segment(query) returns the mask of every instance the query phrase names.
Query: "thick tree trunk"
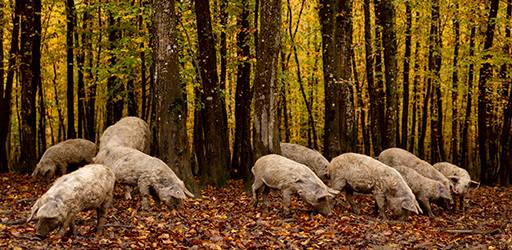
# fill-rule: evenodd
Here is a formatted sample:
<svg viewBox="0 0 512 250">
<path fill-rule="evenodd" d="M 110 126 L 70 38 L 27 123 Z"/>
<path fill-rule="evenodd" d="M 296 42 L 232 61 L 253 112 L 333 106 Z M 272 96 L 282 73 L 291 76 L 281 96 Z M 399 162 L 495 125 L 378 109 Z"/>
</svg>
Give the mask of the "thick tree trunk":
<svg viewBox="0 0 512 250">
<path fill-rule="evenodd" d="M 205 170 L 202 171 L 203 179 L 206 183 L 213 184 L 220 186 L 224 185 L 227 178 L 227 167 L 229 166 L 230 156 L 227 129 L 227 120 L 225 108 L 225 101 L 219 81 L 217 73 L 216 60 L 216 53 L 214 37 L 212 30 L 209 1 L 195 1 L 195 8 L 197 25 L 199 52 L 199 69 L 202 81 L 202 102 L 204 109 L 204 127 L 206 154 L 208 165 L 199 166 Z"/>
<path fill-rule="evenodd" d="M 406 6 L 406 20 L 405 43 L 405 49 L 403 67 L 403 93 L 402 110 L 401 133 L 401 148 L 407 149 L 408 137 L 409 134 L 408 131 L 410 129 L 408 121 L 409 121 L 409 88 L 410 83 L 409 83 L 411 52 L 411 36 L 412 22 L 411 1 L 409 0 L 405 2 Z"/>
<path fill-rule="evenodd" d="M 469 130 L 471 118 L 471 111 L 473 90 L 474 70 L 474 65 L 471 61 L 468 67 L 467 97 L 464 123 L 463 126 L 461 148 L 461 155 L 462 163 L 461 165 L 465 167 L 469 170 L 471 169 L 469 165 L 470 161 L 469 156 L 470 158 L 469 151 Z M 470 23 L 471 28 L 470 35 L 469 53 L 469 57 L 473 57 L 475 54 L 475 46 L 476 26 L 472 23 Z M 472 176 L 475 176 L 473 172 Z"/>
<path fill-rule="evenodd" d="M 374 80 L 374 60 L 373 45 L 371 25 L 370 0 L 364 0 L 364 20 L 365 48 L 366 76 L 367 80 L 370 103 L 370 123 L 371 137 L 373 149 L 374 154 L 378 155 L 382 150 L 382 144 L 381 131 L 379 125 L 381 124 L 379 112 L 379 105 L 378 100 L 377 91 Z"/>
<path fill-rule="evenodd" d="M 340 90 L 332 93 L 339 96 L 338 102 L 334 102 L 337 106 L 336 111 L 338 114 L 337 118 L 330 128 L 334 135 L 327 135 L 331 138 L 326 145 L 333 145 L 327 157 L 331 158 L 345 152 L 354 152 L 356 149 L 357 139 L 356 116 L 355 118 L 353 85 L 351 59 L 352 37 L 352 0 L 338 0 L 337 5 L 337 11 L 335 23 L 335 31 L 334 31 L 336 56 L 335 63 L 335 85 L 331 90 Z"/>
<path fill-rule="evenodd" d="M 455 164 L 459 165 L 461 161 L 459 156 L 459 145 L 458 147 L 459 139 L 458 128 L 459 124 L 458 113 L 458 65 L 460 42 L 460 26 L 458 14 L 459 12 L 459 3 L 455 1 L 455 8 L 456 14 L 453 20 L 453 27 L 455 38 L 453 61 L 452 86 L 452 125 L 451 148 L 451 162 Z"/>
<path fill-rule="evenodd" d="M 254 87 L 255 101 L 254 119 L 253 128 L 253 148 L 256 159 L 264 155 L 271 153 L 280 153 L 279 126 L 278 127 L 277 113 L 278 109 L 276 95 L 278 92 L 278 83 L 279 79 L 278 68 L 280 41 L 281 7 L 281 0 L 270 0 L 261 2 L 261 21 L 259 39 L 257 42 L 258 46 L 256 72 Z"/>
<path fill-rule="evenodd" d="M 75 23 L 75 11 L 74 0 L 66 0 L 66 49 L 67 83 L 67 89 L 66 93 L 67 99 L 67 138 L 76 138 L 74 123 L 74 58 L 74 49 L 73 38 Z"/>
<path fill-rule="evenodd" d="M 237 81 L 235 97 L 235 130 L 232 161 L 233 177 L 238 178 L 247 178 L 254 161 L 252 153 L 251 136 L 251 108 L 252 96 L 250 84 L 251 70 L 251 64 L 249 60 L 250 54 L 250 48 L 249 41 L 250 37 L 249 10 L 249 0 L 242 0 L 242 9 L 240 14 L 237 18 L 237 23 L 241 28 L 237 36 L 237 57 L 242 61 L 238 64 L 237 73 Z"/>
<path fill-rule="evenodd" d="M 500 143 L 502 147 L 500 154 L 500 167 L 499 174 L 500 178 L 499 183 L 504 186 L 510 185 L 512 182 L 512 165 L 507 163 L 511 162 L 511 149 L 512 151 L 511 143 L 510 132 L 512 121 L 512 75 L 507 75 L 507 71 L 511 70 L 511 63 L 504 63 L 501 67 L 501 72 L 500 76 L 504 82 L 504 87 L 507 91 L 504 92 L 506 96 L 508 91 L 508 97 L 507 105 L 504 111 L 503 118 L 503 125 L 501 139 Z M 508 0 L 507 3 L 506 19 L 507 21 L 505 32 L 505 36 L 508 41 L 511 37 L 511 33 L 512 19 L 511 21 L 512 13 L 512 0 Z M 511 54 L 511 47 L 508 43 L 504 48 L 504 54 Z"/>
<path fill-rule="evenodd" d="M 398 99 L 396 91 L 397 71 L 397 62 L 396 58 L 397 52 L 397 45 L 395 31 L 395 24 L 394 20 L 395 12 L 392 0 L 380 0 L 379 10 L 377 13 L 377 17 L 378 21 L 382 27 L 382 39 L 385 71 L 386 97 L 385 125 L 383 145 L 386 148 L 394 147 L 399 144 L 398 129 L 399 120 L 398 119 Z"/>
<path fill-rule="evenodd" d="M 188 144 L 186 124 L 187 118 L 187 104 L 185 88 L 184 84 L 180 81 L 179 71 L 178 50 L 169 48 L 178 48 L 176 36 L 176 26 L 175 1 L 171 0 L 158 0 L 153 3 L 154 14 L 153 18 L 154 28 L 155 46 L 153 52 L 156 72 L 154 82 L 155 86 L 156 120 L 157 141 L 154 143 L 158 145 L 158 157 L 168 164 L 179 177 L 183 179 L 187 186 L 194 187 L 192 172 L 190 166 L 189 144 Z"/>
<path fill-rule="evenodd" d="M 442 57 L 441 56 L 442 43 L 440 30 L 441 26 L 439 0 L 434 0 L 432 3 L 432 16 L 429 39 L 429 51 L 428 66 L 429 72 L 432 72 L 432 76 L 427 78 L 432 89 L 430 112 L 431 120 L 431 140 L 430 145 L 431 153 L 430 160 L 433 162 L 438 162 L 446 159 L 444 151 L 444 145 L 442 125 L 443 113 L 441 95 L 440 70 Z"/>
<path fill-rule="evenodd" d="M 487 61 L 492 55 L 484 53 L 484 62 L 479 72 L 478 93 L 478 134 L 479 150 L 481 174 L 480 173 L 481 182 L 488 184 L 494 183 L 497 177 L 497 162 L 496 158 L 497 152 L 495 143 L 496 137 L 495 128 L 491 125 L 491 121 L 493 114 L 492 101 L 488 91 L 487 81 L 492 78 L 493 72 L 491 64 Z M 486 52 L 492 48 L 496 23 L 496 19 L 499 6 L 499 0 L 491 0 L 484 44 L 484 52 Z"/>
<path fill-rule="evenodd" d="M 39 59 L 34 58 L 34 36 L 35 30 L 34 15 L 34 7 L 35 2 L 28 0 L 20 0 L 16 7 L 20 9 L 21 27 L 21 37 L 20 42 L 21 48 L 20 52 L 21 60 L 20 70 L 21 80 L 21 118 L 20 122 L 21 138 L 20 142 L 21 148 L 21 153 L 19 171 L 26 173 L 30 173 L 33 169 L 37 160 L 36 143 L 36 95 L 37 87 L 34 74 L 32 68 L 34 61 Z"/>
</svg>

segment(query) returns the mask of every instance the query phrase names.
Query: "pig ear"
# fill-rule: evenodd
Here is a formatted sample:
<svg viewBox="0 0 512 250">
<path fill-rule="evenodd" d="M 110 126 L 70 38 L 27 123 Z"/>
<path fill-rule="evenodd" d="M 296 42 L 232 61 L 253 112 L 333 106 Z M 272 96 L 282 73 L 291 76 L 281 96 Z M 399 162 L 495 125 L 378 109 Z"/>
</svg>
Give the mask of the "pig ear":
<svg viewBox="0 0 512 250">
<path fill-rule="evenodd" d="M 188 197 L 193 198 L 195 197 L 193 193 L 192 193 L 188 190 L 182 180 L 180 184 L 182 190 Z"/>
<path fill-rule="evenodd" d="M 333 197 L 338 194 L 340 193 L 340 191 L 330 188 L 328 188 L 328 193 L 332 195 Z"/>
<path fill-rule="evenodd" d="M 480 185 L 480 183 L 472 180 L 471 179 L 470 184 L 471 184 L 475 186 L 476 186 L 477 189 Z"/>
<path fill-rule="evenodd" d="M 27 223 L 33 219 L 37 219 L 38 218 L 33 216 L 37 213 L 37 212 L 39 209 L 39 198 L 33 206 L 31 210 L 31 213 L 29 217 L 26 222 L 27 222 Z"/>
</svg>

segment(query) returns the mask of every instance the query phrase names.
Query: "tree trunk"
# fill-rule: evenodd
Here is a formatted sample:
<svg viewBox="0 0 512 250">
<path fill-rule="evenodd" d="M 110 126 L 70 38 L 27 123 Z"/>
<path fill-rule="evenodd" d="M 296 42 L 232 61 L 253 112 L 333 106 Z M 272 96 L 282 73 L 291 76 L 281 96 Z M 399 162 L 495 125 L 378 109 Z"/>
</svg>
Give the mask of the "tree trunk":
<svg viewBox="0 0 512 250">
<path fill-rule="evenodd" d="M 169 48 L 178 48 L 176 36 L 176 25 L 177 21 L 175 11 L 175 1 L 171 0 L 159 0 L 154 2 L 153 5 L 155 11 L 153 16 L 155 44 L 153 55 L 155 66 L 155 82 L 156 120 L 157 141 L 154 143 L 158 145 L 158 157 L 168 164 L 179 177 L 190 187 L 195 187 L 190 164 L 189 146 L 187 136 L 186 122 L 187 120 L 187 104 L 185 86 L 180 79 L 179 72 L 178 50 Z"/>
<path fill-rule="evenodd" d="M 20 119 L 21 138 L 20 143 L 21 147 L 20 168 L 16 170 L 26 173 L 30 173 L 35 165 L 37 160 L 36 143 L 36 95 L 37 87 L 33 69 L 34 62 L 40 59 L 34 57 L 34 47 L 35 21 L 34 12 L 35 2 L 27 0 L 20 0 L 16 6 L 20 10 L 21 26 L 21 37 L 20 42 L 21 48 L 20 52 L 21 58 L 20 70 L 21 80 L 21 121 Z"/>
<path fill-rule="evenodd" d="M 339 113 L 335 122 L 340 126 L 331 123 L 332 127 L 329 127 L 335 136 L 329 135 L 330 139 L 326 145 L 335 145 L 328 155 L 331 158 L 345 152 L 352 152 L 356 151 L 357 135 L 356 120 L 354 106 L 354 98 L 351 59 L 352 35 L 352 0 L 338 0 L 337 5 L 337 11 L 335 23 L 335 32 L 334 30 L 336 57 L 335 62 L 335 86 L 331 89 L 340 91 L 334 91 L 333 94 L 338 95 L 338 102 L 335 102 L 338 106 L 335 112 Z"/>
<path fill-rule="evenodd" d="M 382 38 L 385 72 L 386 96 L 385 125 L 383 145 L 385 148 L 396 147 L 399 143 L 399 139 L 397 131 L 398 125 L 398 99 L 396 91 L 397 69 L 397 62 L 396 58 L 397 52 L 397 44 L 396 40 L 394 19 L 395 13 L 392 0 L 380 0 L 379 9 L 381 10 L 377 12 L 377 17 L 378 21 L 382 27 Z"/>
<path fill-rule="evenodd" d="M 195 9 L 197 25 L 199 53 L 199 69 L 202 81 L 202 102 L 204 110 L 204 127 L 206 154 L 208 166 L 205 165 L 199 166 L 205 170 L 201 171 L 203 179 L 206 183 L 220 186 L 224 185 L 228 176 L 227 169 L 229 165 L 230 156 L 227 131 L 227 121 L 225 107 L 225 99 L 218 79 L 216 63 L 216 54 L 214 37 L 212 29 L 209 5 L 209 1 L 195 1 Z"/>
<path fill-rule="evenodd" d="M 82 26 L 83 30 L 82 37 L 82 42 L 83 48 L 87 53 L 87 66 L 85 71 L 88 77 L 87 78 L 90 83 L 87 89 L 87 105 L 85 111 L 86 120 L 85 131 L 85 138 L 92 141 L 95 141 L 95 134 L 96 128 L 95 115 L 96 93 L 97 82 L 96 81 L 97 77 L 93 75 L 92 69 L 93 65 L 93 57 L 92 38 L 91 34 L 92 28 L 92 18 L 89 0 L 85 1 L 86 6 L 83 16 L 83 22 Z M 98 48 L 98 56 L 101 55 L 101 48 L 102 32 L 99 32 L 99 36 L 97 44 Z M 102 27 L 101 16 L 101 10 L 99 6 L 98 7 L 99 22 L 97 26 Z"/>
<path fill-rule="evenodd" d="M 243 0 L 241 4 L 242 8 L 240 14 L 237 18 L 237 24 L 240 28 L 237 38 L 237 57 L 241 60 L 237 68 L 237 81 L 235 97 L 235 130 L 232 161 L 233 177 L 238 178 L 247 178 L 250 174 L 250 170 L 254 161 L 252 153 L 251 136 L 251 110 L 252 94 L 250 86 L 251 70 L 251 64 L 249 60 L 250 56 L 250 48 L 249 41 L 250 37 L 249 10 L 249 0 Z"/>
<path fill-rule="evenodd" d="M 479 72 L 478 93 L 478 135 L 480 163 L 481 172 L 480 179 L 484 184 L 490 184 L 494 183 L 497 177 L 497 162 L 495 158 L 497 154 L 495 145 L 496 135 L 494 126 L 491 126 L 492 112 L 492 99 L 488 92 L 487 81 L 492 78 L 493 74 L 492 65 L 486 60 L 490 59 L 491 55 L 486 53 L 492 48 L 496 22 L 497 13 L 499 8 L 499 0 L 491 0 L 484 44 L 484 62 Z"/>
<path fill-rule="evenodd" d="M 117 76 L 113 75 L 118 69 L 117 62 L 117 58 L 115 50 L 120 37 L 119 16 L 117 20 L 115 19 L 114 14 L 112 10 L 108 11 L 109 28 L 108 37 L 109 45 L 110 59 L 109 61 L 111 69 L 111 76 L 107 80 L 107 92 L 106 115 L 106 122 L 105 127 L 106 127 L 116 122 L 123 117 L 123 113 L 125 88 L 124 85 Z"/>
<path fill-rule="evenodd" d="M 512 121 L 512 76 L 508 75 L 507 77 L 507 72 L 510 68 L 511 63 L 504 63 L 501 67 L 501 77 L 504 82 L 504 87 L 507 91 L 505 91 L 505 96 L 508 92 L 508 99 L 506 107 L 504 111 L 503 118 L 503 124 L 501 140 L 500 165 L 499 174 L 500 178 L 499 183 L 504 186 L 510 185 L 512 182 L 512 165 L 505 163 L 509 163 L 511 159 L 511 153 L 510 153 L 512 149 L 511 144 L 510 132 Z M 508 0 L 507 3 L 506 20 L 508 20 L 506 25 L 505 34 L 506 40 L 510 41 L 511 35 L 511 30 L 512 4 L 512 0 Z M 504 48 L 504 54 L 511 54 L 511 46 L 507 43 Z"/>
<path fill-rule="evenodd" d="M 384 88 L 383 70 L 382 59 L 382 32 L 383 28 L 379 21 L 376 19 L 375 37 L 374 41 L 375 45 L 375 85 L 375 92 L 376 90 L 375 99 L 377 104 L 378 112 L 377 111 L 378 119 L 378 126 L 380 138 L 379 143 L 380 150 L 378 152 L 384 148 L 385 150 L 385 140 L 386 122 L 385 118 L 386 106 Z M 381 16 L 380 1 L 382 0 L 375 0 L 374 2 L 375 16 L 377 17 Z"/>
<path fill-rule="evenodd" d="M 280 153 L 279 136 L 277 114 L 278 110 L 276 96 L 278 92 L 278 83 L 279 79 L 278 68 L 279 50 L 280 46 L 281 0 L 270 0 L 261 2 L 261 21 L 259 39 L 257 41 L 258 47 L 256 71 L 255 84 L 254 82 L 255 104 L 253 130 L 253 148 L 256 159 L 264 155 L 271 153 Z"/>
<path fill-rule="evenodd" d="M 370 123 L 371 137 L 373 148 L 374 154 L 379 154 L 382 150 L 382 145 L 380 125 L 381 124 L 379 110 L 378 92 L 375 85 L 374 80 L 374 58 L 373 45 L 371 25 L 370 0 L 364 0 L 364 17 L 365 51 L 366 73 L 368 88 L 370 103 Z"/>
<path fill-rule="evenodd" d="M 85 117 L 85 102 L 86 98 L 84 76 L 85 51 L 84 48 L 84 40 L 82 40 L 80 46 L 80 39 L 79 32 L 75 30 L 74 35 L 75 43 L 75 47 L 77 51 L 76 56 L 77 67 L 78 71 L 77 86 L 77 112 L 77 138 L 83 138 L 85 133 L 86 122 Z M 82 35 L 86 32 L 82 31 Z M 82 22 L 86 22 L 83 19 Z M 78 21 L 77 24 L 78 27 Z"/>
<path fill-rule="evenodd" d="M 354 82 L 358 99 L 357 106 L 360 111 L 360 117 L 359 126 L 361 127 L 362 139 L 361 144 L 361 148 L 356 151 L 370 156 L 370 142 L 369 131 L 367 127 L 366 120 L 366 112 L 364 107 L 363 96 L 363 85 L 359 79 L 357 71 L 356 64 L 354 48 L 352 46 L 351 53 L 351 58 L 352 70 L 354 77 Z"/>
<path fill-rule="evenodd" d="M 75 11 L 74 0 L 66 0 L 66 49 L 67 81 L 67 89 L 66 93 L 67 99 L 67 138 L 75 138 L 74 115 L 74 61 L 73 36 L 74 32 L 75 22 Z"/>
<path fill-rule="evenodd" d="M 459 14 L 459 3 L 455 1 L 455 11 L 456 13 L 453 19 L 453 27 L 455 38 L 454 50 L 453 61 L 452 86 L 452 136 L 451 143 L 451 162 L 455 164 L 459 165 L 461 161 L 459 155 L 459 149 L 458 142 L 459 144 L 458 135 L 459 137 L 458 130 L 459 123 L 458 114 L 458 62 L 460 43 L 460 26 L 458 14 Z"/>
<path fill-rule="evenodd" d="M 403 95 L 402 110 L 401 133 L 401 148 L 406 149 L 408 148 L 408 141 L 409 119 L 409 83 L 411 52 L 411 36 L 412 22 L 411 1 L 409 0 L 405 2 L 406 6 L 406 20 L 405 43 L 405 49 L 403 67 Z"/>
<path fill-rule="evenodd" d="M 58 136 L 58 141 L 63 141 L 65 137 L 66 139 L 66 133 L 64 121 L 64 117 L 61 106 L 58 104 L 60 103 L 59 99 L 57 83 L 57 78 L 58 76 L 56 63 L 54 61 L 53 68 L 53 79 L 52 79 L 54 94 L 55 99 L 55 103 L 57 110 L 59 123 Z"/>
<path fill-rule="evenodd" d="M 286 77 L 282 77 L 281 79 L 280 94 L 280 101 L 281 105 L 280 105 L 278 113 L 282 116 L 284 135 L 285 136 L 284 141 L 286 142 L 290 142 L 291 133 L 289 127 L 289 122 L 288 101 L 287 94 L 286 92 L 288 88 L 287 86 L 288 86 Z M 283 50 L 280 51 L 281 59 L 281 72 L 283 72 L 287 71 L 287 63 L 285 59 L 285 54 Z M 279 118 L 279 124 L 281 124 L 281 118 Z"/>
<path fill-rule="evenodd" d="M 431 154 L 430 158 L 431 162 L 438 162 L 446 159 L 444 151 L 444 146 L 442 124 L 443 115 L 442 111 L 441 86 L 440 80 L 441 56 L 442 43 L 441 40 L 441 32 L 440 30 L 441 26 L 439 0 L 434 0 L 432 3 L 432 17 L 429 38 L 429 53 L 428 64 L 429 72 L 432 72 L 432 76 L 427 78 L 432 89 L 430 112 L 431 120 L 431 142 L 430 144 Z"/>
<path fill-rule="evenodd" d="M 469 165 L 470 161 L 469 156 L 470 158 L 469 151 L 468 132 L 470 124 L 471 118 L 472 95 L 473 90 L 474 70 L 474 66 L 473 62 L 470 62 L 468 69 L 467 95 L 467 97 L 464 124 L 462 133 L 461 152 L 462 166 L 466 167 L 469 171 L 471 169 Z M 476 29 L 476 25 L 470 22 L 471 30 L 470 34 L 469 57 L 472 58 L 475 54 L 475 43 Z M 473 173 L 472 176 L 476 176 Z"/>
<path fill-rule="evenodd" d="M 144 49 L 145 46 L 143 41 L 139 44 L 140 50 L 139 57 L 141 61 L 141 108 L 140 115 L 143 119 L 147 119 L 146 108 L 148 104 L 147 87 L 147 82 L 146 69 L 147 71 L 146 62 L 146 58 L 145 54 Z M 144 33 L 143 28 L 143 15 L 141 12 L 138 17 L 138 28 L 140 33 Z M 144 0 L 140 0 L 140 4 L 139 7 L 141 8 L 145 8 L 145 2 Z"/>
<path fill-rule="evenodd" d="M 409 152 L 417 153 L 416 148 L 416 142 L 417 134 L 419 134 L 419 128 L 417 128 L 417 115 L 419 111 L 419 105 L 421 94 L 419 90 L 420 79 L 419 68 L 420 70 L 419 58 L 419 54 L 420 46 L 419 39 L 416 39 L 414 56 L 415 60 L 414 67 L 414 71 L 413 94 L 414 92 L 413 99 L 410 101 L 413 103 L 412 114 L 412 119 L 410 139 L 409 146 Z M 419 14 L 416 10 L 416 23 L 419 23 Z M 410 5 L 410 1 L 408 4 Z"/>
</svg>

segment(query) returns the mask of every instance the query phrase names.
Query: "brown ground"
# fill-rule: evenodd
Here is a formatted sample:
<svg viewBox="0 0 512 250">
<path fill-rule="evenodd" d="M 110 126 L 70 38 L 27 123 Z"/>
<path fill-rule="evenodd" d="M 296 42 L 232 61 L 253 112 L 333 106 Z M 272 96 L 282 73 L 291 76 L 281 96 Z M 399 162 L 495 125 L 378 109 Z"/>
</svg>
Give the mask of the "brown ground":
<svg viewBox="0 0 512 250">
<path fill-rule="evenodd" d="M 1 174 L 0 181 L 3 190 L 0 194 L 0 249 L 12 248 L 16 249 L 63 248 L 99 248 L 122 249 L 157 248 L 174 249 L 178 248 L 209 249 L 281 248 L 286 249 L 359 249 L 363 248 L 378 249 L 416 248 L 425 249 L 464 249 L 468 248 L 489 249 L 512 249 L 512 188 L 482 187 L 470 191 L 466 203 L 466 214 L 447 212 L 434 205 L 433 211 L 436 217 L 432 219 L 422 215 L 413 215 L 405 221 L 384 221 L 373 214 L 373 200 L 369 197 L 360 196 L 357 200 L 361 207 L 361 215 L 354 215 L 350 210 L 342 195 L 338 196 L 338 204 L 331 216 L 310 215 L 301 202 L 295 199 L 292 204 L 293 209 L 291 218 L 284 218 L 281 213 L 279 194 L 273 195 L 267 212 L 263 203 L 256 209 L 252 207 L 252 197 L 243 191 L 243 183 L 230 181 L 225 189 L 203 188 L 201 199 L 193 199 L 186 201 L 180 211 L 169 211 L 155 207 L 151 212 L 139 211 L 140 201 L 138 195 L 134 195 L 134 200 L 124 200 L 124 196 L 117 187 L 113 207 L 109 212 L 104 232 L 100 235 L 94 234 L 95 216 L 94 212 L 81 212 L 77 218 L 78 235 L 74 237 L 62 238 L 55 233 L 45 240 L 40 240 L 34 236 L 34 222 L 26 223 L 30 208 L 37 198 L 47 190 L 48 186 L 42 182 L 34 181 L 27 175 Z"/>
</svg>

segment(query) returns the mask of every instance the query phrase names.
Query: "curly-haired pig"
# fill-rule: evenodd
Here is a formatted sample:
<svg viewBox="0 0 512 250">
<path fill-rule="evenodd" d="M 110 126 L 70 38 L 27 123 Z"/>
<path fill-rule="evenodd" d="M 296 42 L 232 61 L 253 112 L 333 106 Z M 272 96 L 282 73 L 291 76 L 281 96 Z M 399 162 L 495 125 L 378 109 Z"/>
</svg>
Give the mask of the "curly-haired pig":
<svg viewBox="0 0 512 250">
<path fill-rule="evenodd" d="M 150 149 L 151 136 L 151 132 L 147 123 L 143 120 L 137 117 L 130 116 L 128 117 L 124 117 L 114 124 L 108 127 L 103 133 L 100 139 L 99 147 L 100 151 L 104 148 L 108 146 L 124 146 L 129 147 L 140 150 L 140 151 L 148 154 Z"/>
<path fill-rule="evenodd" d="M 453 185 L 452 194 L 454 197 L 455 202 L 453 208 L 456 209 L 458 205 L 463 212 L 465 211 L 464 204 L 464 197 L 469 188 L 471 184 L 478 185 L 480 184 L 472 180 L 469 174 L 466 170 L 455 165 L 447 162 L 434 163 L 433 167 L 435 168 L 452 181 Z"/>
<path fill-rule="evenodd" d="M 254 205 L 257 207 L 258 199 L 257 195 L 259 190 L 265 191 L 266 188 L 279 189 L 282 194 L 282 203 L 285 214 L 288 215 L 290 212 L 291 194 L 298 194 L 305 202 L 309 204 L 322 214 L 326 215 L 330 214 L 332 207 L 332 200 L 339 192 L 330 188 L 323 183 L 320 179 L 311 169 L 304 165 L 289 159 L 280 155 L 270 154 L 261 157 L 257 160 L 252 169 L 254 177 L 254 182 L 252 186 L 252 192 L 254 200 Z"/>
</svg>

